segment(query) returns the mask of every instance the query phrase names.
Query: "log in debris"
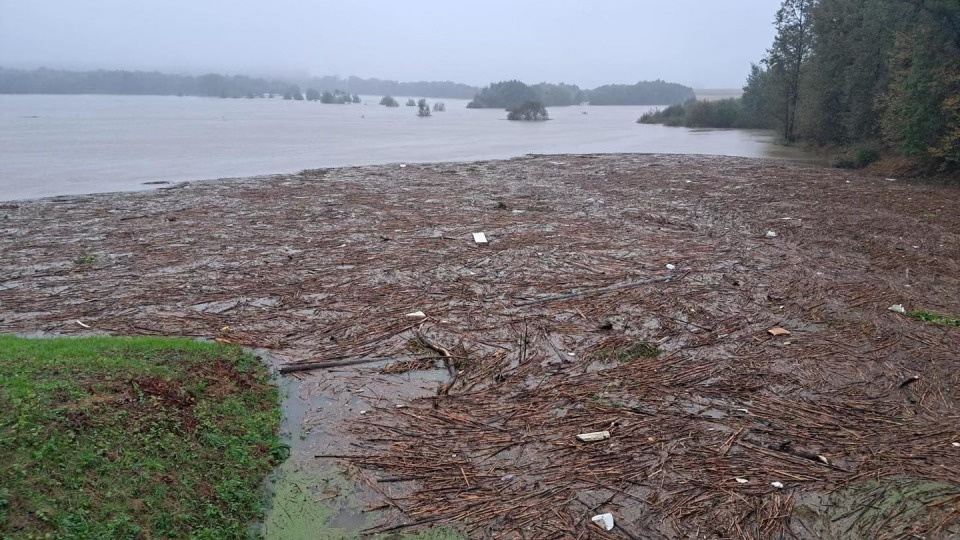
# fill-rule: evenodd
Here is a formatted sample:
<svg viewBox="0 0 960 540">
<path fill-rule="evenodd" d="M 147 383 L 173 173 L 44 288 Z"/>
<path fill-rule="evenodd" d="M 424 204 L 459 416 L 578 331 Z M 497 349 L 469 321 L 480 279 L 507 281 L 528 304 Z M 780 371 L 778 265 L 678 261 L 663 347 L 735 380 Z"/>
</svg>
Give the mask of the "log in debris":
<svg viewBox="0 0 960 540">
<path fill-rule="evenodd" d="M 345 358 L 311 362 L 305 362 L 286 364 L 278 368 L 279 374 L 288 374 L 298 372 L 320 369 L 357 365 L 380 362 L 385 362 L 395 360 L 394 358 L 384 357 L 374 357 L 370 358 Z"/>
</svg>

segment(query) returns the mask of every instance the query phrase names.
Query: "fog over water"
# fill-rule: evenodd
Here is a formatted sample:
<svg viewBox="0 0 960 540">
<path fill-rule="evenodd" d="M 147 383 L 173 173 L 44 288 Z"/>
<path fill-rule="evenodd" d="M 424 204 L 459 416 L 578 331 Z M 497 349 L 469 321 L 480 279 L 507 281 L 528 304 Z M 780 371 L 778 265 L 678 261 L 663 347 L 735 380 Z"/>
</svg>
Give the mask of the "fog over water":
<svg viewBox="0 0 960 540">
<path fill-rule="evenodd" d="M 389 108 L 377 105 L 380 96 L 364 96 L 362 105 L 333 105 L 276 99 L 230 99 L 158 96 L 72 96 L 0 95 L 0 200 L 11 200 L 57 195 L 147 189 L 143 182 L 194 180 L 291 172 L 309 168 L 401 162 L 462 161 L 512 157 L 532 153 L 572 153 L 617 152 L 717 154 L 751 157 L 803 157 L 796 152 L 774 144 L 772 133 L 743 130 L 696 130 L 637 124 L 636 119 L 651 107 L 605 106 L 550 107 L 550 122 L 509 122 L 503 109 L 465 109 L 466 101 L 445 99 L 446 112 L 436 112 L 429 118 L 417 118 L 415 107 Z"/>
<path fill-rule="evenodd" d="M 321 1 L 287 0 L 175 0 L 153 1 L 105 0 L 0 0 L 0 66 L 21 68 L 134 69 L 201 74 L 207 72 L 276 76 L 283 78 L 331 75 L 374 77 L 404 81 L 449 80 L 481 86 L 497 80 L 518 79 L 528 82 L 565 82 L 591 88 L 603 84 L 662 79 L 698 88 L 741 87 L 749 71 L 749 63 L 760 59 L 774 36 L 772 21 L 780 0 L 629 0 L 525 2 L 494 0 L 467 3 L 432 0 L 381 1 L 377 0 Z"/>
</svg>

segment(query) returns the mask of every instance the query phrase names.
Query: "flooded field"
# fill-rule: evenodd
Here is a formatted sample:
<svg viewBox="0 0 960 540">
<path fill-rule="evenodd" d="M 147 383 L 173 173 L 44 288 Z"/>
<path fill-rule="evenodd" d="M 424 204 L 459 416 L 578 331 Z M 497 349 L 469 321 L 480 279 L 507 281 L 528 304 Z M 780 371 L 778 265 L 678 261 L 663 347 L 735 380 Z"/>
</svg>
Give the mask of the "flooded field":
<svg viewBox="0 0 960 540">
<path fill-rule="evenodd" d="M 170 186 L 156 192 L 64 197 L 0 205 L 0 332 L 94 333 L 192 336 L 266 349 L 286 388 L 291 460 L 269 482 L 275 501 L 263 526 L 269 538 L 296 538 L 298 531 L 326 527 L 332 538 L 454 529 L 469 537 L 726 538 L 943 538 L 960 534 L 960 415 L 960 330 L 909 315 L 915 312 L 960 317 L 960 236 L 955 225 L 960 190 L 774 160 L 697 155 L 537 155 L 502 161 L 368 166 Z M 603 532 L 590 519 L 605 512 L 614 515 L 616 527 Z M 488 244 L 476 244 L 475 232 L 485 232 Z"/>
<path fill-rule="evenodd" d="M 507 122 L 503 110 L 465 109 L 465 100 L 445 100 L 448 109 L 425 119 L 417 118 L 414 107 L 387 108 L 377 105 L 380 96 L 365 96 L 362 105 L 331 105 L 274 99 L 230 99 L 160 96 L 37 95 L 0 95 L 0 201 L 47 196 L 147 189 L 150 183 L 295 172 L 320 167 L 408 162 L 463 161 L 520 156 L 529 153 L 568 153 L 621 152 L 703 154 L 806 159 L 799 151 L 776 145 L 770 132 L 735 130 L 695 130 L 635 124 L 637 118 L 652 107 L 551 107 L 549 122 Z"/>
</svg>

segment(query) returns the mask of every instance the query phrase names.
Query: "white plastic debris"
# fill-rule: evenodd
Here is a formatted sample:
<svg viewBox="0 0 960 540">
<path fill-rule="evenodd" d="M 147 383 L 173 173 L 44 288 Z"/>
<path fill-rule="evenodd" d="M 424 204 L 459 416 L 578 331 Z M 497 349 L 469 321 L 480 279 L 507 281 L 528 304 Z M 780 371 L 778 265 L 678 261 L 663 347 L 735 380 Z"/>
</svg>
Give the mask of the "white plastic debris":
<svg viewBox="0 0 960 540">
<path fill-rule="evenodd" d="M 902 304 L 896 304 L 889 307 L 888 310 L 897 313 L 901 314 L 905 314 L 907 312 Z"/>
<path fill-rule="evenodd" d="M 596 515 L 591 518 L 592 522 L 593 522 L 608 532 L 614 528 L 614 516 L 610 513 L 605 513 L 603 514 Z"/>
<path fill-rule="evenodd" d="M 426 316 L 425 312 L 419 311 L 413 311 L 415 312 L 407 313 L 404 317 L 411 318 L 425 318 Z"/>
<path fill-rule="evenodd" d="M 80 326 L 86 329 L 92 328 L 90 326 L 86 324 L 79 320 L 74 321 Z"/>
<path fill-rule="evenodd" d="M 404 168 L 408 165 L 404 164 L 400 164 L 399 166 L 402 168 Z"/>
<path fill-rule="evenodd" d="M 671 270 L 675 270 L 676 268 L 677 267 L 673 264 L 666 264 L 666 269 Z"/>
<path fill-rule="evenodd" d="M 952 446 L 960 448 L 960 442 L 952 442 Z"/>
<path fill-rule="evenodd" d="M 488 241 L 485 235 L 485 233 L 481 232 L 475 232 L 477 233 L 473 233 L 473 237 L 476 243 L 479 244 L 483 244 L 488 243 Z"/>
<path fill-rule="evenodd" d="M 771 485 L 776 488 L 779 489 L 783 489 L 785 485 L 778 481 L 773 481 L 775 482 L 771 482 Z"/>
<path fill-rule="evenodd" d="M 749 482 L 749 480 L 744 478 L 743 478 L 738 477 L 734 479 L 739 483 L 744 484 Z"/>
<path fill-rule="evenodd" d="M 891 182 L 895 182 L 898 181 L 894 178 L 886 178 L 887 181 Z"/>
<path fill-rule="evenodd" d="M 765 236 L 768 238 L 773 238 L 777 237 L 777 233 L 776 232 L 772 230 L 768 230 Z"/>
<path fill-rule="evenodd" d="M 598 432 L 582 433 L 576 436 L 579 441 L 583 442 L 595 442 L 605 440 L 610 438 L 610 433 L 607 431 L 602 431 Z"/>
</svg>

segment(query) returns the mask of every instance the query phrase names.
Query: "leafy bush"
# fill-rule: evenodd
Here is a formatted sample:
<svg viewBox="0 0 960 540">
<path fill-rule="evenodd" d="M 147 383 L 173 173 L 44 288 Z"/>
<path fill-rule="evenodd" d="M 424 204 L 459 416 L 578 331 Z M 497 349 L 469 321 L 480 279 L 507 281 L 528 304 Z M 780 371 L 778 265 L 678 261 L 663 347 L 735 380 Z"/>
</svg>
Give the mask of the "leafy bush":
<svg viewBox="0 0 960 540">
<path fill-rule="evenodd" d="M 658 109 L 643 114 L 637 122 L 647 124 L 663 124 L 669 126 L 683 126 L 686 114 L 683 105 L 676 105 L 672 105 L 662 110 Z"/>
<path fill-rule="evenodd" d="M 685 119 L 685 125 L 692 127 L 726 128 L 741 127 L 743 123 L 744 110 L 740 99 L 724 99 L 715 101 L 704 101 L 700 100 L 688 102 L 684 107 L 686 112 Z"/>
<path fill-rule="evenodd" d="M 519 106 L 508 109 L 508 120 L 539 121 L 544 121 L 549 119 L 547 111 L 543 104 L 537 101 L 528 101 Z"/>
<path fill-rule="evenodd" d="M 417 106 L 417 102 L 412 98 L 410 98 L 406 101 L 405 105 L 408 106 Z"/>
<path fill-rule="evenodd" d="M 865 167 L 876 161 L 880 158 L 880 149 L 874 144 L 863 144 L 852 147 L 843 153 L 831 164 L 836 168 L 857 169 Z"/>
<path fill-rule="evenodd" d="M 382 98 L 378 104 L 389 107 L 399 107 L 399 104 L 396 99 L 391 96 L 387 95 Z"/>
</svg>

